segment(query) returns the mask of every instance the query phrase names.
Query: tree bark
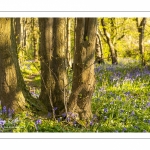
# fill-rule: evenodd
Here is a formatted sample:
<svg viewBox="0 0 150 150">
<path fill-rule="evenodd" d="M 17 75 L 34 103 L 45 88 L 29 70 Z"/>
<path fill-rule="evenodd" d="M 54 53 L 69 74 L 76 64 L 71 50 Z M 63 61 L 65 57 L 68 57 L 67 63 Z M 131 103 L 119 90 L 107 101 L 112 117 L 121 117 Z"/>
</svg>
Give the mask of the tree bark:
<svg viewBox="0 0 150 150">
<path fill-rule="evenodd" d="M 21 73 L 18 61 L 17 48 L 16 43 L 15 30 L 15 26 L 14 19 L 6 18 L 0 18 L 1 25 L 0 30 L 0 99 L 2 103 L 2 105 L 15 110 L 17 112 L 27 110 L 28 107 L 32 108 L 34 108 L 29 106 L 34 106 L 39 110 L 44 109 L 46 108 L 42 108 L 42 104 L 37 102 L 36 100 L 33 100 L 31 96 L 27 90 Z"/>
<path fill-rule="evenodd" d="M 68 68 L 72 67 L 72 62 L 71 59 L 72 61 L 71 56 L 71 36 L 70 32 L 71 28 L 71 18 L 67 18 L 67 52 L 66 50 L 67 56 L 67 62 Z"/>
<path fill-rule="evenodd" d="M 52 60 L 52 66 L 51 64 L 52 72 L 52 76 L 53 76 L 51 85 L 52 97 L 54 107 L 57 107 L 57 110 L 55 111 L 56 115 L 57 115 L 61 114 L 64 109 L 65 109 L 65 105 L 67 100 L 66 97 L 64 97 L 66 89 L 65 88 L 66 84 L 67 86 L 67 78 L 66 63 L 65 65 L 66 60 L 65 55 L 66 57 L 65 39 L 65 30 L 66 26 L 65 22 L 65 18 L 54 18 L 53 29 L 53 48 L 54 48 Z"/>
<path fill-rule="evenodd" d="M 91 106 L 91 100 L 94 90 L 94 85 L 95 81 L 94 74 L 95 48 L 96 36 L 96 29 L 97 23 L 96 18 L 77 18 L 76 37 L 76 41 L 75 46 L 76 48 L 74 53 L 74 57 L 73 76 L 73 80 L 72 91 L 69 99 L 68 108 L 68 112 L 70 112 L 79 114 L 80 119 L 88 119 L 93 116 L 92 115 Z"/>
<path fill-rule="evenodd" d="M 96 42 L 96 51 L 95 56 L 96 54 L 96 61 L 95 59 L 96 63 L 101 64 L 102 63 L 103 65 L 104 61 L 103 54 L 103 49 L 102 45 L 101 38 L 98 32 L 97 31 Z"/>
<path fill-rule="evenodd" d="M 54 114 L 58 115 L 63 111 L 65 110 L 65 106 L 64 103 L 66 103 L 64 95 L 65 93 L 65 87 L 67 84 L 67 75 L 65 62 L 66 60 L 65 55 L 66 57 L 65 40 L 65 29 L 66 27 L 65 18 L 39 18 L 39 25 L 41 33 L 40 43 L 40 50 L 41 70 L 41 91 L 40 98 L 47 107 L 50 112 L 53 112 L 54 109 L 56 109 Z"/>
<path fill-rule="evenodd" d="M 50 100 L 51 102 L 51 80 L 52 76 L 51 75 L 51 69 L 50 67 L 52 62 L 51 62 L 53 50 L 52 46 L 53 42 L 52 35 L 53 37 L 53 29 L 52 31 L 53 25 L 53 19 L 51 18 L 39 18 L 39 22 L 40 36 L 40 46 L 39 51 L 41 66 L 41 92 L 39 98 L 45 105 L 48 109 L 50 111 L 52 110 L 53 104 L 51 106 Z"/>
<path fill-rule="evenodd" d="M 107 32 L 105 22 L 103 17 L 101 20 L 101 23 L 103 27 L 104 35 L 106 36 L 106 40 L 110 50 L 112 62 L 112 64 L 118 64 L 117 58 L 114 46 L 111 40 L 110 36 L 111 35 Z"/>
<path fill-rule="evenodd" d="M 143 39 L 144 41 L 144 33 L 146 22 L 146 18 L 142 18 L 141 22 L 140 23 L 139 25 L 139 21 L 137 17 L 136 19 L 138 32 L 139 34 L 139 47 L 140 53 L 142 64 L 144 67 L 146 64 L 146 62 L 144 54 Z"/>
</svg>

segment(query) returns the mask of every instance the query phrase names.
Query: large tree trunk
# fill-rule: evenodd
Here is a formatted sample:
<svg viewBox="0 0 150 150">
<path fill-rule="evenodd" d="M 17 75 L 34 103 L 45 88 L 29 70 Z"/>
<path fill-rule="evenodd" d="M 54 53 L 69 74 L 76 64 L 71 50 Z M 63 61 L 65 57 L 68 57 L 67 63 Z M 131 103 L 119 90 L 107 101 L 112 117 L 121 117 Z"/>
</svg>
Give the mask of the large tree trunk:
<svg viewBox="0 0 150 150">
<path fill-rule="evenodd" d="M 40 98 L 46 106 L 47 106 L 49 111 L 54 113 L 53 110 L 56 109 L 55 112 L 56 115 L 60 114 L 65 108 L 64 105 L 66 98 L 64 96 L 66 92 L 65 87 L 67 84 L 67 79 L 65 61 L 66 52 L 65 49 L 65 18 L 53 18 L 55 19 L 49 18 L 51 19 L 43 18 L 45 19 L 39 18 L 39 25 L 41 33 L 40 43 L 40 50 L 41 70 L 41 91 Z"/>
<path fill-rule="evenodd" d="M 52 78 L 51 74 L 51 70 L 50 66 L 51 66 L 52 53 L 53 51 L 52 44 L 53 38 L 52 40 L 53 32 L 52 30 L 53 26 L 53 19 L 51 18 L 39 18 L 39 22 L 40 36 L 40 47 L 39 52 L 40 56 L 41 68 L 41 91 L 39 99 L 43 102 L 50 112 L 52 110 L 53 104 L 51 104 L 51 78 Z"/>
<path fill-rule="evenodd" d="M 144 50 L 143 43 L 144 37 L 144 33 L 146 22 L 146 18 L 142 18 L 141 22 L 140 23 L 139 25 L 139 21 L 137 17 L 136 19 L 138 32 L 139 34 L 139 47 L 140 53 L 142 64 L 144 67 L 146 65 L 146 61 L 144 55 Z"/>
<path fill-rule="evenodd" d="M 79 114 L 80 119 L 88 119 L 92 117 L 91 106 L 91 100 L 94 90 L 94 86 L 95 82 L 94 73 L 95 50 L 96 34 L 96 27 L 97 23 L 96 22 L 96 18 L 77 18 L 76 38 L 76 49 L 74 55 L 73 75 L 73 80 L 72 91 L 71 95 L 69 99 L 68 108 L 68 112 L 76 113 Z"/>
<path fill-rule="evenodd" d="M 111 55 L 112 63 L 113 64 L 118 64 L 117 58 L 114 46 L 111 40 L 110 35 L 107 31 L 104 19 L 103 17 L 101 20 L 101 23 L 103 27 L 104 34 L 106 37 L 107 43 L 109 47 Z"/>
<path fill-rule="evenodd" d="M 25 98 L 23 95 L 22 90 L 22 86 L 19 81 L 20 79 L 18 75 L 18 71 L 16 67 L 18 64 L 14 58 L 14 57 L 16 54 L 17 48 L 16 50 L 15 42 L 16 42 L 12 34 L 14 34 L 12 30 L 13 28 L 11 21 L 11 19 L 1 18 L 0 21 L 1 26 L 0 31 L 0 99 L 2 102 L 3 107 L 4 105 L 8 108 L 11 108 L 16 110 L 25 108 Z M 12 37 L 11 39 L 10 41 L 10 37 Z"/>
<path fill-rule="evenodd" d="M 67 74 L 65 62 L 66 60 L 65 55 L 66 57 L 65 38 L 65 30 L 66 26 L 65 22 L 65 18 L 54 18 L 53 29 L 53 46 L 54 50 L 53 52 L 52 63 L 51 67 L 52 69 L 51 73 L 53 77 L 52 80 L 51 87 L 51 91 L 53 103 L 54 107 L 57 107 L 57 110 L 55 111 L 57 115 L 61 113 L 65 108 L 67 100 L 66 97 L 66 91 L 65 87 L 67 84 Z"/>
<path fill-rule="evenodd" d="M 0 25 L 1 23 L 0 32 L 0 99 L 2 103 L 2 105 L 15 110 L 16 111 L 21 111 L 26 110 L 26 107 L 29 107 L 29 103 L 35 106 L 37 106 L 38 109 L 41 109 L 42 105 L 40 102 L 40 104 L 34 100 L 32 98 L 28 91 L 26 90 L 26 86 L 22 77 L 18 61 L 17 50 L 16 42 L 15 33 L 14 19 L 6 18 L 0 18 Z M 30 100 L 32 99 L 33 101 Z"/>
</svg>

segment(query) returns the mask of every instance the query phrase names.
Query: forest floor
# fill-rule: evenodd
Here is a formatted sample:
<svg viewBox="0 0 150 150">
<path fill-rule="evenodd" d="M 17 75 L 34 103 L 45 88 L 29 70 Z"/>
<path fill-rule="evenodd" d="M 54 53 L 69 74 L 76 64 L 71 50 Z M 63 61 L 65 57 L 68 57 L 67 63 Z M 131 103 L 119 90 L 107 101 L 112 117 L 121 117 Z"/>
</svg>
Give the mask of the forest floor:
<svg viewBox="0 0 150 150">
<path fill-rule="evenodd" d="M 135 60 L 131 59 L 121 59 L 118 65 L 112 65 L 108 63 L 101 65 L 96 65 L 95 68 L 96 81 L 95 90 L 92 99 L 92 106 L 93 118 L 87 122 L 75 119 L 76 120 L 72 120 L 69 117 L 65 119 L 65 114 L 64 114 L 55 120 L 52 119 L 52 114 L 50 111 L 45 119 L 39 116 L 31 116 L 27 113 L 16 114 L 14 118 L 10 119 L 8 115 L 7 119 L 5 114 L 0 117 L 5 120 L 5 127 L 9 126 L 9 130 L 0 127 L 2 130 L 2 132 L 61 132 L 133 132 L 150 132 L 150 70 L 150 66 L 141 66 L 139 62 Z M 38 97 L 40 92 L 40 73 L 38 69 L 39 65 L 38 63 L 34 64 L 28 62 L 21 67 L 25 81 L 27 84 L 27 86 L 35 87 L 35 90 L 33 96 Z M 18 127 L 14 129 L 11 129 L 12 126 Z M 4 120 L 0 120 L 1 123 Z"/>
</svg>

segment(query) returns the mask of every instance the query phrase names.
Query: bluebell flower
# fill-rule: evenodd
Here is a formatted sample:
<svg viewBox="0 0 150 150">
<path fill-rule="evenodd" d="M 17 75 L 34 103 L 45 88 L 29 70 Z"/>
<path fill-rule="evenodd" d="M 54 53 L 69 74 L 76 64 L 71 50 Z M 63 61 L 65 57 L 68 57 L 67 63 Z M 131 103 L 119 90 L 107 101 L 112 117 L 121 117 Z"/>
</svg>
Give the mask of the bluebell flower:
<svg viewBox="0 0 150 150">
<path fill-rule="evenodd" d="M 147 107 L 150 107 L 150 102 L 148 102 L 147 105 Z"/>
<path fill-rule="evenodd" d="M 123 130 L 123 132 L 128 130 L 124 127 Z"/>
<path fill-rule="evenodd" d="M 94 122 L 92 121 L 90 121 L 90 126 L 93 126 L 94 124 Z"/>
<path fill-rule="evenodd" d="M 64 119 L 66 117 L 66 113 L 63 113 L 62 116 Z"/>
<path fill-rule="evenodd" d="M 76 126 L 77 122 L 75 121 L 73 121 L 73 125 Z"/>
<path fill-rule="evenodd" d="M 4 120 L 0 120 L 0 125 L 4 126 L 3 125 L 7 122 Z"/>
<path fill-rule="evenodd" d="M 55 112 L 57 109 L 57 107 L 52 108 L 54 109 Z"/>
<path fill-rule="evenodd" d="M 50 118 L 51 117 L 51 113 L 49 111 L 47 117 Z"/>
<path fill-rule="evenodd" d="M 4 112 L 2 113 L 6 113 L 7 111 L 6 106 L 4 106 L 2 111 Z"/>
<path fill-rule="evenodd" d="M 41 119 L 37 119 L 39 120 L 36 120 L 36 125 L 41 124 L 42 123 Z"/>
<path fill-rule="evenodd" d="M 125 111 L 122 109 L 121 108 L 120 113 L 123 113 Z"/>
<path fill-rule="evenodd" d="M 104 108 L 104 112 L 107 113 L 108 111 L 108 109 L 106 108 Z"/>
<path fill-rule="evenodd" d="M 132 116 L 136 114 L 135 113 L 133 110 L 131 114 Z"/>
<path fill-rule="evenodd" d="M 59 122 L 62 120 L 59 118 L 56 120 Z"/>
<path fill-rule="evenodd" d="M 93 120 L 96 119 L 97 119 L 97 115 L 95 113 L 93 116 Z"/>
</svg>

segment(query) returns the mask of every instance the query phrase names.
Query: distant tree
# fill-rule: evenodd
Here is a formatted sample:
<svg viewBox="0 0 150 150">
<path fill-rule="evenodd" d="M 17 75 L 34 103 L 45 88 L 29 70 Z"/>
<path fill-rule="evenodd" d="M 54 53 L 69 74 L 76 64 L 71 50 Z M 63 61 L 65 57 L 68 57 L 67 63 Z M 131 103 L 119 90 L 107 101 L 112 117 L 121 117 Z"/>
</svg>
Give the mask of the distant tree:
<svg viewBox="0 0 150 150">
<path fill-rule="evenodd" d="M 71 18 L 67 18 L 67 48 L 66 52 L 67 60 L 67 65 L 69 68 L 72 67 L 72 62 L 71 59 L 72 61 L 71 56 L 71 32 L 70 34 L 71 30 Z"/>
<path fill-rule="evenodd" d="M 91 106 L 91 100 L 94 90 L 95 81 L 94 74 L 95 51 L 96 34 L 97 24 L 97 19 L 95 18 L 77 18 L 77 22 L 76 31 L 75 36 L 76 34 L 76 39 L 74 56 L 73 73 L 73 78 L 72 91 L 69 99 L 68 108 L 68 112 L 76 113 L 79 114 L 80 119 L 88 119 L 93 116 L 92 115 Z"/>
<path fill-rule="evenodd" d="M 96 58 L 96 63 L 101 64 L 102 63 L 103 64 L 104 63 L 103 52 L 103 48 L 101 40 L 101 37 L 98 31 L 97 30 L 96 43 L 96 54 L 95 52 Z"/>
<path fill-rule="evenodd" d="M 141 22 L 139 18 L 136 18 L 136 22 L 139 35 L 139 48 L 140 52 L 141 60 L 143 66 L 146 65 L 146 62 L 144 54 L 144 48 L 143 44 L 144 38 L 144 33 L 146 22 L 146 18 L 142 18 Z"/>
<path fill-rule="evenodd" d="M 101 21 L 101 23 L 103 27 L 103 31 L 106 38 L 106 40 L 108 44 L 110 50 L 112 62 L 112 64 L 118 64 L 117 57 L 115 50 L 114 44 L 113 44 L 110 33 L 108 33 L 106 25 L 104 18 L 102 18 Z"/>
</svg>

